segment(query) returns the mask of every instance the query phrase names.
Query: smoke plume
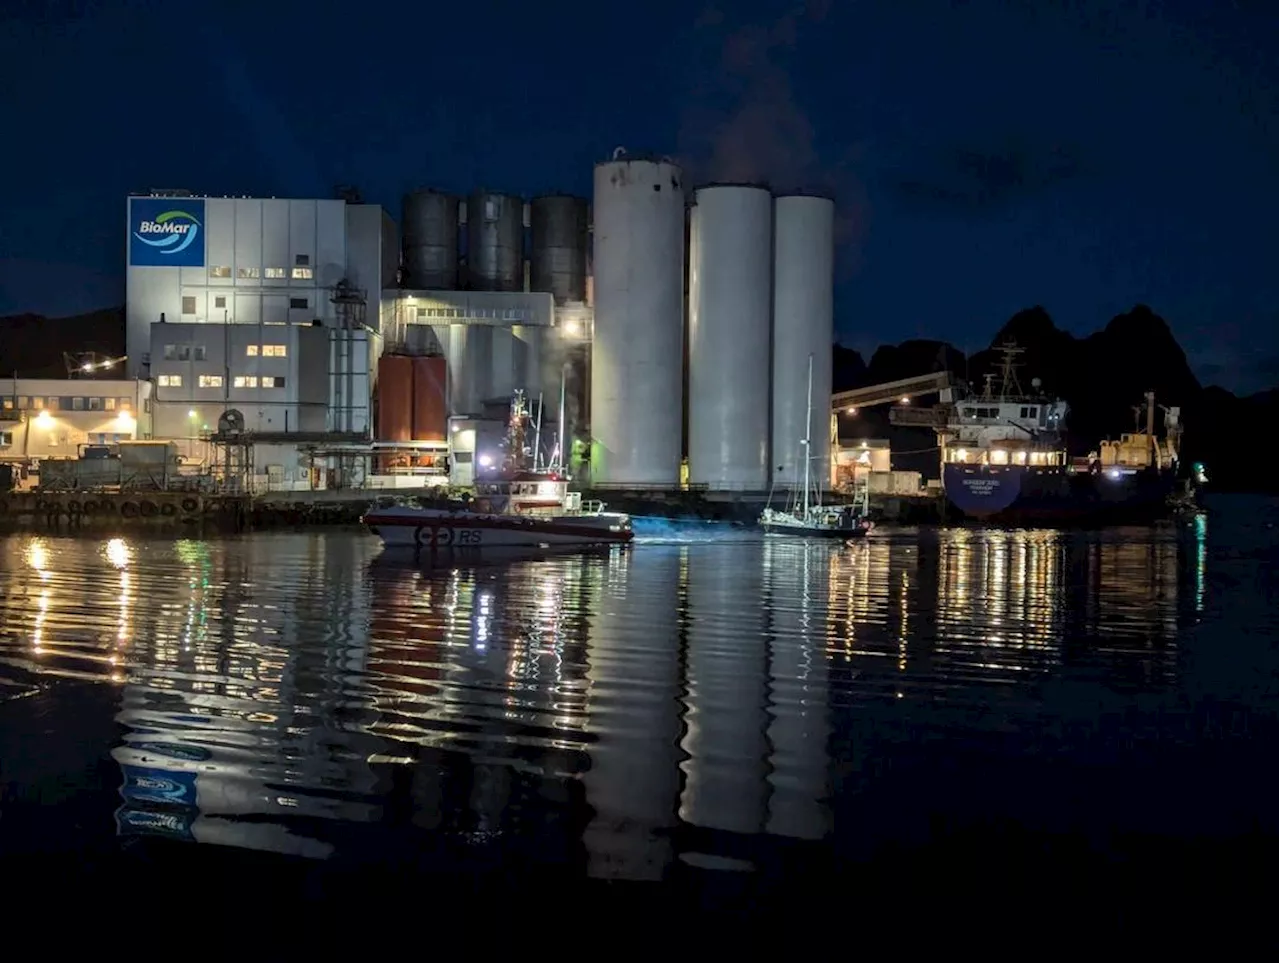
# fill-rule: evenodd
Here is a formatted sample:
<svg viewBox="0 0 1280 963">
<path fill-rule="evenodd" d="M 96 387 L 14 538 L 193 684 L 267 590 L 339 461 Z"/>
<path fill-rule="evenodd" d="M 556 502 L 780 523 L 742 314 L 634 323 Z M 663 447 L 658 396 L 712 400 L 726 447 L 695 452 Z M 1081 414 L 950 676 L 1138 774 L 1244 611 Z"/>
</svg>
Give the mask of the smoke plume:
<svg viewBox="0 0 1280 963">
<path fill-rule="evenodd" d="M 860 155 L 853 146 L 834 158 L 826 149 L 819 151 L 813 122 L 794 94 L 788 62 L 802 52 L 804 36 L 827 18 L 830 8 L 829 0 L 810 0 L 795 5 L 773 22 L 730 27 L 724 14 L 714 9 L 705 10 L 696 23 L 697 38 L 705 55 L 681 133 L 681 160 L 695 183 L 711 181 L 761 182 L 778 191 L 817 191 L 831 194 L 836 199 L 837 269 L 841 274 L 855 270 L 866 225 L 866 198 L 855 167 Z"/>
</svg>

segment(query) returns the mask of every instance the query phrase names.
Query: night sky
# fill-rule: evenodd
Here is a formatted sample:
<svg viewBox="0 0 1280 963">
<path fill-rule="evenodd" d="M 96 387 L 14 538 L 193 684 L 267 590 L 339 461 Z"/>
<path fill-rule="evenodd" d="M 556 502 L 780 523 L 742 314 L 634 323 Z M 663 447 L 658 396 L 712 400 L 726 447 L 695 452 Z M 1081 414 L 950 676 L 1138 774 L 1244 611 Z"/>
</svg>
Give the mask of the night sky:
<svg viewBox="0 0 1280 963">
<path fill-rule="evenodd" d="M 1244 391 L 1274 385 L 1277 372 L 1277 252 L 1276 3 L 1188 0 L 1164 3 L 1031 1 L 770 3 L 763 0 L 521 3 L 127 2 L 9 1 L 0 31 L 0 84 L 6 144 L 0 162 L 0 313 L 68 314 L 123 302 L 125 194 L 154 187 L 179 187 L 214 195 L 332 196 L 333 185 L 348 182 L 399 217 L 399 195 L 412 186 L 590 193 L 592 165 L 618 146 L 673 155 L 701 179 L 766 179 L 778 186 L 834 189 L 841 208 L 836 321 L 840 340 L 867 353 L 882 342 L 925 336 L 981 348 L 1016 309 L 1042 303 L 1062 327 L 1083 335 L 1140 301 L 1167 318 L 1202 380 Z"/>
</svg>

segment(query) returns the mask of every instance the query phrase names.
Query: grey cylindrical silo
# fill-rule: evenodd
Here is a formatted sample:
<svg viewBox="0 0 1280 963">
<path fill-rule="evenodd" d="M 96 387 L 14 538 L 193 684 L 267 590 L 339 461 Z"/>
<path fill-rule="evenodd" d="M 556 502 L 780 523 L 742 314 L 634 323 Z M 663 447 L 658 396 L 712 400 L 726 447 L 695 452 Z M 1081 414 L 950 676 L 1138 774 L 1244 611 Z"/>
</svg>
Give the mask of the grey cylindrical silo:
<svg viewBox="0 0 1280 963">
<path fill-rule="evenodd" d="M 479 191 L 470 195 L 467 202 L 467 221 L 468 285 L 471 290 L 488 291 L 523 291 L 523 255 L 524 227 L 522 198 L 511 195 Z"/>
<path fill-rule="evenodd" d="M 459 201 L 457 197 L 431 190 L 418 190 L 405 195 L 402 201 L 402 246 L 404 277 L 404 287 L 411 289 L 454 290 L 458 287 L 459 222 Z"/>
<path fill-rule="evenodd" d="M 557 303 L 586 301 L 588 226 L 588 200 L 568 195 L 546 195 L 532 199 L 530 207 L 531 244 L 531 291 L 551 293 Z"/>
</svg>

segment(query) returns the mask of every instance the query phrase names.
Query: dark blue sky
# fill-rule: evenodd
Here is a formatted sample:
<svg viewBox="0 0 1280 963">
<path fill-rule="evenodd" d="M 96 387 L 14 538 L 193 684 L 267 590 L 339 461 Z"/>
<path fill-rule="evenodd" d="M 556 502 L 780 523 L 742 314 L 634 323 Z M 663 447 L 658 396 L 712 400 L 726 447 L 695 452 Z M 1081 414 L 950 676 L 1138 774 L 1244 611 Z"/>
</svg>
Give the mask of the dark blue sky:
<svg viewBox="0 0 1280 963">
<path fill-rule="evenodd" d="M 1016 309 L 1042 303 L 1061 326 L 1083 335 L 1140 301 L 1167 318 L 1202 379 L 1245 391 L 1275 384 L 1277 369 L 1277 246 L 1276 9 L 1274 3 L 1214 0 L 1156 3 L 1047 0 L 732 2 L 406 4 L 402 2 L 82 2 L 14 0 L 0 32 L 0 90 L 6 145 L 0 156 L 0 312 L 72 313 L 122 301 L 125 194 L 150 187 L 182 187 L 209 194 L 329 196 L 335 183 L 352 183 L 398 216 L 400 193 L 411 185 L 589 193 L 592 164 L 619 145 L 678 156 L 701 178 L 763 177 L 778 185 L 834 188 L 841 203 L 837 325 L 842 341 L 867 352 L 879 343 L 920 335 L 979 348 Z"/>
</svg>

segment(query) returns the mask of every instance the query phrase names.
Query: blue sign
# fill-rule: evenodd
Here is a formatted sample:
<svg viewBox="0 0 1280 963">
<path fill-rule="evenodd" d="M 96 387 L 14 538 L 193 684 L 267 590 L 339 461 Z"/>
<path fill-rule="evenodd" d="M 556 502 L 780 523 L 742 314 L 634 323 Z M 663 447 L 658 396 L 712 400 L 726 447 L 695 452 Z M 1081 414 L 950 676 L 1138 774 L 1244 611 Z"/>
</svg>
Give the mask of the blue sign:
<svg viewBox="0 0 1280 963">
<path fill-rule="evenodd" d="M 159 804 L 195 808 L 197 802 L 196 773 L 122 765 L 124 780 L 119 793 L 129 804 Z"/>
<path fill-rule="evenodd" d="M 158 197 L 130 198 L 129 209 L 129 266 L 160 266 L 203 267 L 205 263 L 205 201 L 201 199 Z"/>
</svg>

